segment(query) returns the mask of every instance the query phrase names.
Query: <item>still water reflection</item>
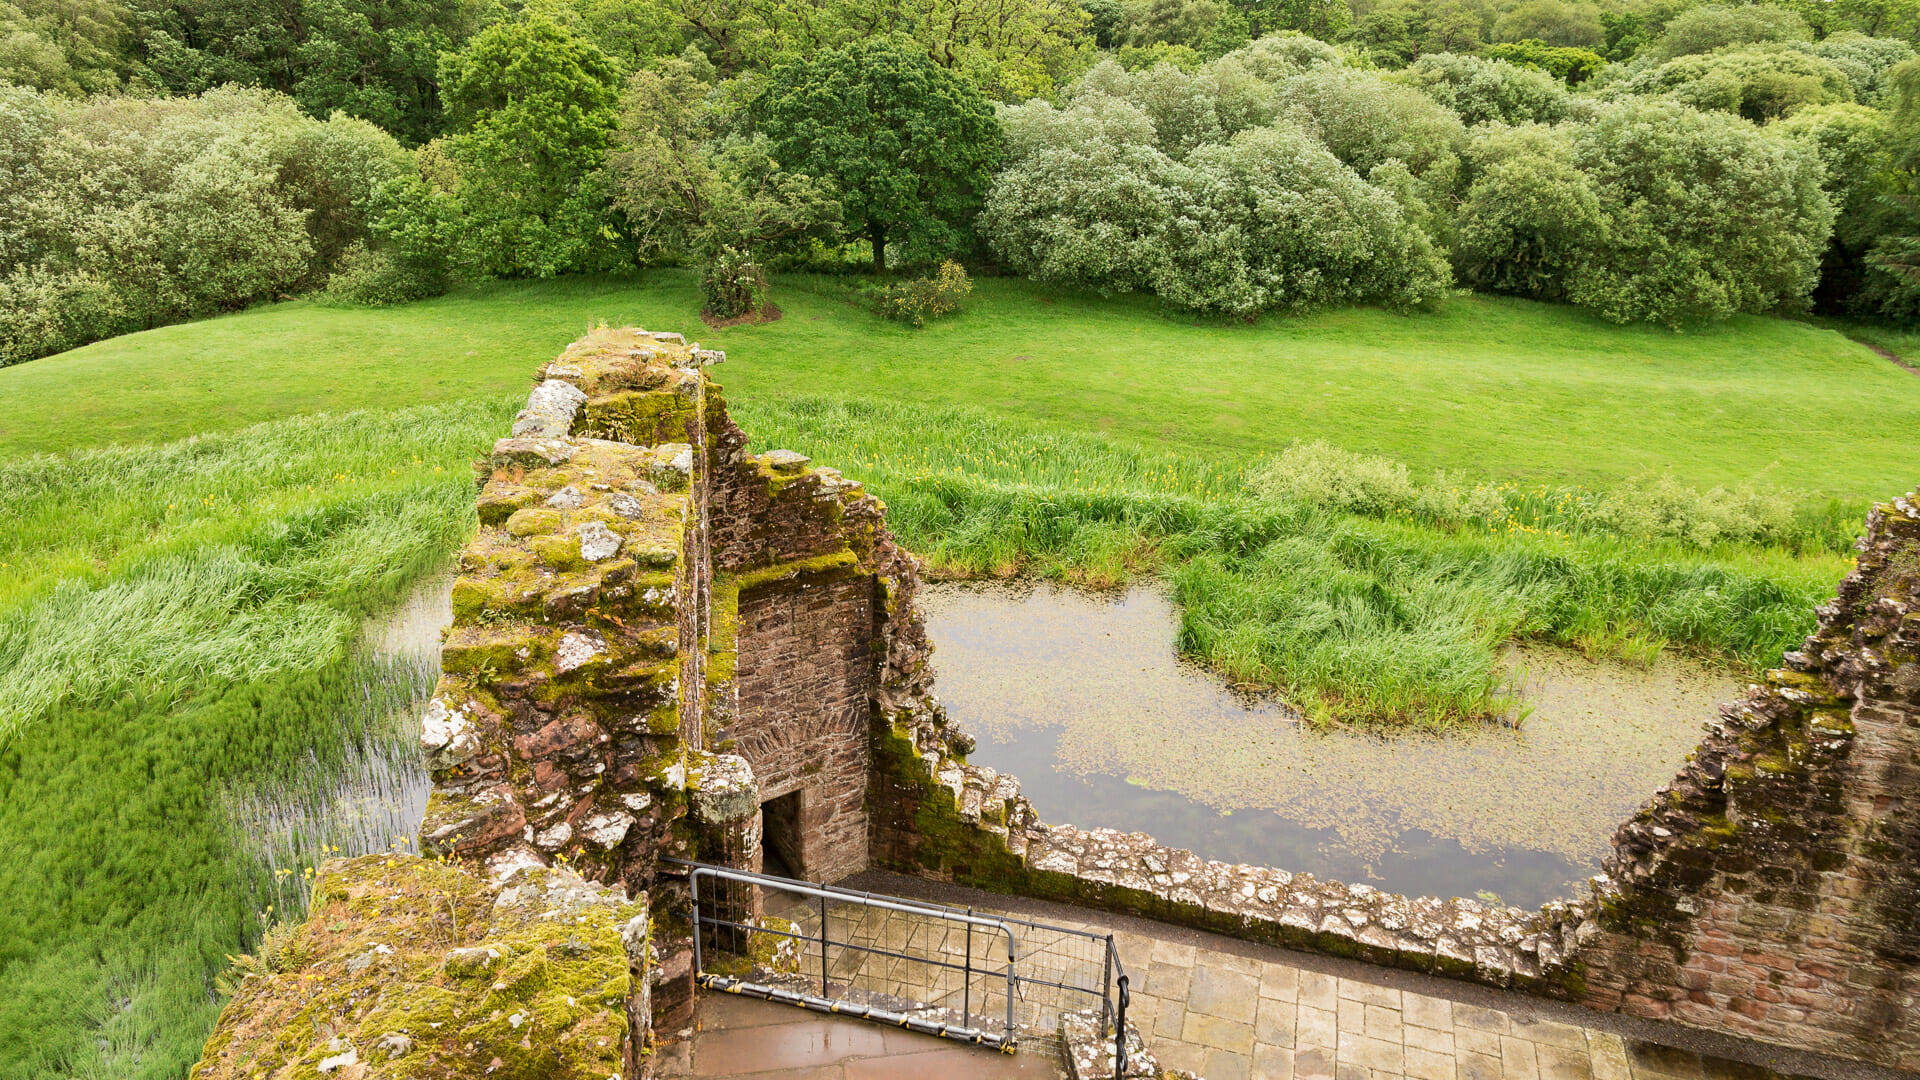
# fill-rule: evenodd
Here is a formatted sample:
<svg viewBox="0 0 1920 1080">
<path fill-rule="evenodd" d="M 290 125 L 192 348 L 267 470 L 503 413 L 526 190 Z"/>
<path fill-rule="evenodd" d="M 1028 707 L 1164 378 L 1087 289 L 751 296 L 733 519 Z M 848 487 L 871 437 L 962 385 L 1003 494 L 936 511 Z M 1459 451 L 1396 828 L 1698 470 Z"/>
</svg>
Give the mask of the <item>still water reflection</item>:
<svg viewBox="0 0 1920 1080">
<path fill-rule="evenodd" d="M 1413 894 L 1496 895 L 1507 903 L 1530 906 L 1573 893 L 1595 871 L 1616 825 L 1677 771 L 1717 703 L 1739 695 L 1735 678 L 1696 663 L 1666 658 L 1649 670 L 1595 662 L 1555 650 L 1514 651 L 1508 666 L 1531 711 L 1520 729 L 1490 727 L 1444 736 L 1381 737 L 1355 732 L 1315 733 L 1277 701 L 1240 695 L 1172 651 L 1178 614 L 1152 586 L 1109 597 L 1039 585 L 943 584 L 926 589 L 924 602 L 941 697 L 955 720 L 980 741 L 970 760 L 1018 775 L 1044 821 L 1149 832 L 1164 843 L 1226 861 L 1259 863 Z"/>
</svg>

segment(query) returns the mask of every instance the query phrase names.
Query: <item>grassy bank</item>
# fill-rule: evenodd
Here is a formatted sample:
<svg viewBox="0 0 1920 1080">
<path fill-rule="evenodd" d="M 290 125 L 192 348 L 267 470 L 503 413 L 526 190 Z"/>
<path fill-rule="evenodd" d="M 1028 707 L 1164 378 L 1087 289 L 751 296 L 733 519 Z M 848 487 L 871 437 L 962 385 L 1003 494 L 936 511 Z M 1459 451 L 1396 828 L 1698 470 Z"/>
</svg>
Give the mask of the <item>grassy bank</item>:
<svg viewBox="0 0 1920 1080">
<path fill-rule="evenodd" d="M 512 404 L 490 401 L 336 417 L 307 417 L 166 445 L 37 456 L 0 464 L 0 499 L 10 523 L 0 534 L 0 1014 L 0 1078 L 58 1075 L 179 1078 L 218 1010 L 212 976 L 259 931 L 270 888 L 254 837 L 237 834 L 224 797 L 327 770 L 366 726 L 423 691 L 419 671 L 372 662 L 355 647 L 364 621 L 444 563 L 473 529 L 470 460 L 509 420 Z"/>
<path fill-rule="evenodd" d="M 392 310 L 329 308 L 299 301 L 119 338 L 0 372 L 0 397 L 18 406 L 0 416 L 0 454 L 176 438 L 304 412 L 374 409 L 521 392 L 532 368 L 597 320 L 683 330 L 731 354 L 720 376 L 736 400 L 818 394 L 977 407 L 1010 420 L 1109 434 L 1152 448 L 1231 463 L 1308 438 L 1467 476 L 1605 487 L 1662 469 L 1699 488 L 1751 481 L 1858 504 L 1913 485 L 1910 432 L 1920 427 L 1920 381 L 1833 330 L 1751 316 L 1689 334 L 1605 324 L 1564 307 L 1485 297 L 1451 297 L 1433 314 L 1402 316 L 1355 308 L 1251 325 L 1198 325 L 1164 317 L 1148 298 L 1101 299 L 1008 279 L 981 279 L 965 312 L 914 332 L 805 289 L 775 282 L 782 321 L 711 332 L 697 322 L 698 293 L 690 273 L 666 270 L 636 277 L 495 284 Z"/>
<path fill-rule="evenodd" d="M 1353 514 L 1313 500 L 1256 498 L 1234 470 L 1200 459 L 1157 453 L 1096 435 L 1036 432 L 974 410 L 883 403 L 793 399 L 746 403 L 735 414 L 760 443 L 796 448 L 868 482 L 889 504 L 889 523 L 904 543 L 953 577 L 1037 573 L 1108 586 L 1140 571 L 1165 571 L 1182 609 L 1181 649 L 1237 680 L 1279 687 L 1305 712 L 1348 722 L 1440 727 L 1504 710 L 1497 651 L 1514 638 L 1554 641 L 1597 655 L 1643 660 L 1669 647 L 1752 669 L 1772 664 L 1813 627 L 1812 604 L 1826 597 L 1848 563 L 1831 542 L 1796 556 L 1774 545 L 1692 544 L 1596 531 L 1570 534 L 1535 528 Z"/>
</svg>

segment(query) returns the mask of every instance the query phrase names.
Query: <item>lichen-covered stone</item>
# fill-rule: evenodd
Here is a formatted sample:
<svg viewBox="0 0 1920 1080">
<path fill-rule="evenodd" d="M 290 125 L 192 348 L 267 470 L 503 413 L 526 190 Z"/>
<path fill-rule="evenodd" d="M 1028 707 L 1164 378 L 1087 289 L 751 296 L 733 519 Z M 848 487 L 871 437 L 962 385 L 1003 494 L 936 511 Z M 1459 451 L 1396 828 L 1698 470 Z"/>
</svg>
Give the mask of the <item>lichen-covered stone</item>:
<svg viewBox="0 0 1920 1080">
<path fill-rule="evenodd" d="M 475 1076 L 525 1080 L 601 1080 L 638 1075 L 643 1053 L 631 1021 L 632 1007 L 647 982 L 647 944 L 645 899 L 590 884 L 562 869 L 523 870 L 498 887 L 459 867 L 405 855 L 375 856 L 327 863 L 316 877 L 311 913 L 279 955 L 301 958 L 281 971 L 246 963 L 241 982 L 189 1076 L 191 1080 L 333 1078 L 340 1080 L 466 1080 Z"/>
</svg>

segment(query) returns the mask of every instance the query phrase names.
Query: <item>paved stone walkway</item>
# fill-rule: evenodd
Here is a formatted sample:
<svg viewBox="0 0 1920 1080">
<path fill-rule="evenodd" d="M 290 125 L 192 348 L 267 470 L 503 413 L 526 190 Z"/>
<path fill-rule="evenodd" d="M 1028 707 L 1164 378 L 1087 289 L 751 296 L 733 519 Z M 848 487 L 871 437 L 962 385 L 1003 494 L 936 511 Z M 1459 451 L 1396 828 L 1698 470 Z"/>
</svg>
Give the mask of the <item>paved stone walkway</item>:
<svg viewBox="0 0 1920 1080">
<path fill-rule="evenodd" d="M 888 875 L 866 875 L 857 887 L 977 906 L 984 914 L 998 898 L 1012 914 L 1073 926 L 1112 928 L 1133 989 L 1131 1016 L 1164 1067 L 1189 1070 L 1209 1080 L 1773 1080 L 1785 1074 L 1814 1074 L 1834 1080 L 1873 1080 L 1891 1073 L 1596 1013 L 1443 979 L 1268 948 L 1150 922 L 936 887 Z M 702 1003 L 703 1025 L 679 1074 L 771 1080 L 853 1080 L 857 1077 L 972 1078 L 1057 1077 L 1058 1064 L 1039 1054 L 1004 1055 L 861 1022 L 821 1016 L 788 1006 L 708 993 Z"/>
<path fill-rule="evenodd" d="M 1049 1058 L 1032 1054 L 1010 1055 L 863 1021 L 826 1016 L 793 1006 L 703 991 L 700 1030 L 696 1035 L 689 1060 L 662 1069 L 663 1075 L 750 1080 L 1064 1080 L 1064 1070 Z"/>
</svg>

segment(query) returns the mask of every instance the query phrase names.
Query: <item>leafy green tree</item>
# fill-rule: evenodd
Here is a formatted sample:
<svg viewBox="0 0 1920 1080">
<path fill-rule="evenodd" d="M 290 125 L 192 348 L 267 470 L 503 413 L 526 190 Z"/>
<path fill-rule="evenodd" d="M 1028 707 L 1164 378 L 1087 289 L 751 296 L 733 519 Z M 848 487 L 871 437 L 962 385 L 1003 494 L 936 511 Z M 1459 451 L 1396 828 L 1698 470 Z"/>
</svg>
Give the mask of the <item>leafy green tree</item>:
<svg viewBox="0 0 1920 1080">
<path fill-rule="evenodd" d="M 825 51 L 896 34 L 914 41 L 936 64 L 963 76 L 996 100 L 1019 101 L 1050 92 L 1086 66 L 1090 13 L 1075 0 L 875 0 L 871 3 L 792 3 L 787 0 L 673 0 L 691 39 L 707 52 L 724 75 L 768 71 L 784 63 L 808 61 Z"/>
<path fill-rule="evenodd" d="M 1629 59 L 1656 38 L 1659 32 L 1645 13 L 1636 11 L 1604 11 L 1598 14 L 1606 36 L 1599 53 L 1608 61 L 1623 61 Z"/>
<path fill-rule="evenodd" d="M 1421 52 L 1434 52 L 1476 53 L 1485 45 L 1485 21 L 1480 13 L 1459 0 L 1438 0 L 1429 10 L 1419 36 Z"/>
<path fill-rule="evenodd" d="M 633 76 L 623 100 L 621 121 L 609 164 L 616 206 L 624 212 L 645 256 L 689 252 L 710 261 L 723 249 L 742 253 L 758 264 L 775 247 L 835 234 L 841 211 L 831 187 L 806 175 L 776 168 L 764 136 L 738 132 L 736 103 L 726 92 L 700 79 L 691 64 L 676 57 Z"/>
<path fill-rule="evenodd" d="M 1823 187 L 1837 212 L 1831 241 L 1823 258 L 1820 283 L 1813 294 L 1818 307 L 1827 310 L 1857 310 L 1856 303 L 1870 269 L 1865 257 L 1869 248 L 1899 225 L 1886 200 L 1893 167 L 1888 145 L 1888 116 L 1880 111 L 1853 103 L 1805 107 L 1775 124 L 1776 130 L 1814 149 L 1823 164 Z"/>
<path fill-rule="evenodd" d="M 1800 107 L 1853 100 L 1852 83 L 1839 67 L 1803 49 L 1784 45 L 1749 45 L 1721 49 L 1712 53 L 1682 56 L 1642 72 L 1619 84 L 1620 89 L 1631 94 L 1664 95 L 1699 109 L 1733 112 L 1759 123 L 1781 117 Z"/>
<path fill-rule="evenodd" d="M 385 229 L 423 254 L 443 251 L 459 272 L 475 276 L 544 276 L 614 264 L 618 259 L 601 172 L 616 120 L 619 86 L 617 66 L 601 50 L 544 16 L 537 15 L 491 26 L 441 63 L 441 88 L 455 133 L 422 149 L 422 182 L 404 192 L 390 192 Z"/>
<path fill-rule="evenodd" d="M 71 94 L 106 91 L 120 86 L 130 72 L 129 52 L 133 29 L 131 14 L 118 0 L 0 0 L 0 81 Z"/>
<path fill-rule="evenodd" d="M 1879 234 L 1868 251 L 1861 289 L 1851 305 L 1857 310 L 1910 319 L 1920 314 L 1920 58 L 1899 64 L 1888 73 L 1889 95 L 1886 147 L 1893 169 L 1884 176 L 1885 192 L 1879 203 L 1882 215 Z"/>
<path fill-rule="evenodd" d="M 1503 61 L 1448 54 L 1426 55 L 1395 78 L 1416 87 L 1441 104 L 1455 111 L 1468 126 L 1497 121 L 1504 123 L 1556 122 L 1568 116 L 1572 100 L 1563 83 L 1545 72 Z"/>
<path fill-rule="evenodd" d="M 1160 43 L 1186 46 L 1202 54 L 1215 35 L 1216 28 L 1229 9 L 1219 0 L 1131 0 L 1124 8 L 1121 35 L 1125 44 L 1141 48 Z"/>
<path fill-rule="evenodd" d="M 1787 8 L 1772 4 L 1734 6 L 1707 4 L 1682 12 L 1668 22 L 1662 35 L 1651 47 L 1652 54 L 1661 59 L 1708 53 L 1727 46 L 1777 42 L 1807 41 L 1812 37 L 1812 31 L 1800 15 Z"/>
<path fill-rule="evenodd" d="M 1855 99 L 1864 103 L 1877 103 L 1889 88 L 1887 76 L 1896 65 L 1915 57 L 1915 49 L 1907 42 L 1889 38 L 1876 38 L 1850 31 L 1842 31 L 1831 35 L 1811 47 L 1811 52 L 1839 68 L 1851 83 Z"/>
<path fill-rule="evenodd" d="M 1539 41 L 1502 42 L 1488 47 L 1485 54 L 1489 59 L 1505 61 L 1518 66 L 1548 73 L 1571 85 L 1577 85 L 1592 77 L 1606 66 L 1606 60 L 1592 50 L 1553 46 Z"/>
<path fill-rule="evenodd" d="M 846 223 L 871 242 L 875 272 L 885 272 L 888 243 L 899 243 L 910 259 L 925 260 L 964 248 L 983 192 L 1001 154 L 1001 135 L 990 106 L 981 93 L 905 39 L 887 38 L 854 44 L 775 69 L 762 102 L 762 127 L 782 168 L 830 182 L 838 192 Z"/>
<path fill-rule="evenodd" d="M 1617 322 L 1645 321 L 1671 325 L 1802 305 L 1816 281 L 1834 211 L 1820 185 L 1821 169 L 1816 153 L 1793 140 L 1724 113 L 1702 113 L 1672 102 L 1642 100 L 1616 106 L 1574 132 L 1572 164 L 1589 178 L 1608 222 L 1608 242 L 1592 247 L 1572 281 L 1571 300 Z"/>
<path fill-rule="evenodd" d="M 324 117 L 337 109 L 370 120 L 411 142 L 423 141 L 441 130 L 441 105 L 435 88 L 439 54 L 458 46 L 479 27 L 481 12 L 479 0 L 133 0 L 142 30 L 138 60 L 165 87 L 176 92 L 195 92 L 230 83 L 268 87 L 293 96 L 310 114 Z"/>
<path fill-rule="evenodd" d="M 1833 0 L 1831 7 L 1833 21 L 1839 26 L 1873 37 L 1887 37 L 1912 41 L 1920 40 L 1920 0 Z"/>
<path fill-rule="evenodd" d="M 1549 45 L 1592 50 L 1602 46 L 1606 40 L 1606 31 L 1597 8 L 1590 4 L 1565 2 L 1561 0 L 1527 0 L 1496 19 L 1492 33 L 1495 42 L 1541 41 Z"/>
<path fill-rule="evenodd" d="M 1255 37 L 1278 31 L 1294 31 L 1325 41 L 1335 41 L 1352 25 L 1352 13 L 1346 0 L 1256 0 L 1250 11 L 1250 28 Z"/>
<path fill-rule="evenodd" d="M 1363 16 L 1342 36 L 1342 40 L 1361 47 L 1369 58 L 1378 66 L 1389 69 L 1402 67 L 1411 62 L 1420 54 L 1420 45 L 1405 12 L 1381 6 Z"/>
</svg>

